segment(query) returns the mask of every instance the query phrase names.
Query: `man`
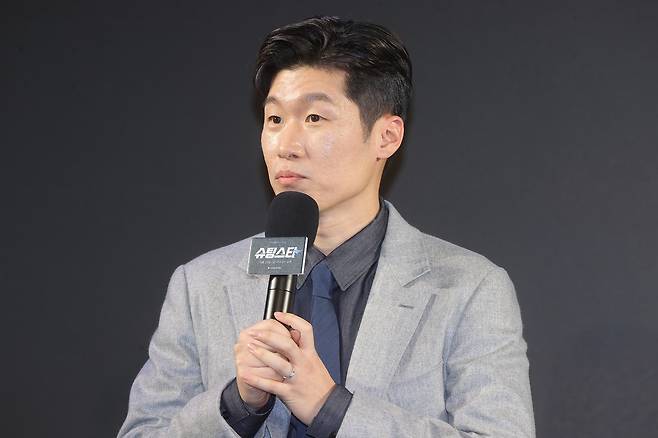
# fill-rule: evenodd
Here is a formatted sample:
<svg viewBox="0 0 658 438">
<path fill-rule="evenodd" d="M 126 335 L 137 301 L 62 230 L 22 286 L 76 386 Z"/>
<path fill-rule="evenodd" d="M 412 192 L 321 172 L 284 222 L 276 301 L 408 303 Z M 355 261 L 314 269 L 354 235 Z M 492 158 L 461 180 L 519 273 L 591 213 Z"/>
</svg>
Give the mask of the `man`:
<svg viewBox="0 0 658 438">
<path fill-rule="evenodd" d="M 306 193 L 317 201 L 321 216 L 314 247 L 309 250 L 306 272 L 299 280 L 294 314 L 275 313 L 276 320 L 261 321 L 267 279 L 246 274 L 249 239 L 204 255 L 178 268 L 172 277 L 158 327 L 149 346 L 149 358 L 132 386 L 128 416 L 118 436 L 208 437 L 213 436 L 285 436 L 534 437 L 534 425 L 525 345 L 516 295 L 506 272 L 481 256 L 418 231 L 405 222 L 391 204 L 379 199 L 379 187 L 385 164 L 401 146 L 411 93 L 411 62 L 401 42 L 384 27 L 321 16 L 275 30 L 267 38 L 259 53 L 255 84 L 263 99 L 264 116 L 261 143 L 273 192 L 293 190 Z"/>
</svg>

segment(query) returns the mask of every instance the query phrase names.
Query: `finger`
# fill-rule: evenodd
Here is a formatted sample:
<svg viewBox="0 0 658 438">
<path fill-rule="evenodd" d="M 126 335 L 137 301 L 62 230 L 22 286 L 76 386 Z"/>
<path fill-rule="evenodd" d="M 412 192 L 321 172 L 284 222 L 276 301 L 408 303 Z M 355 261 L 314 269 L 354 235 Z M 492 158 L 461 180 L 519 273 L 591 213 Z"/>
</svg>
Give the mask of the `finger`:
<svg viewBox="0 0 658 438">
<path fill-rule="evenodd" d="M 270 332 L 286 337 L 291 337 L 289 330 L 278 321 L 274 320 L 268 320 L 266 321 L 262 321 L 262 324 L 257 324 L 243 331 L 240 335 L 239 342 L 248 343 L 256 339 L 256 334 L 264 332 Z M 265 348 L 269 348 L 263 344 L 262 347 Z"/>
<path fill-rule="evenodd" d="M 246 372 L 243 377 L 243 380 L 249 385 L 253 387 L 261 390 L 278 396 L 282 396 L 288 393 L 290 386 L 278 380 L 265 378 L 256 375 L 252 373 Z"/>
<path fill-rule="evenodd" d="M 264 364 L 258 355 L 254 355 L 254 349 L 258 350 L 262 354 L 267 351 L 267 357 L 277 357 L 283 361 L 288 362 L 287 357 L 282 354 L 277 352 L 275 348 L 267 345 L 260 342 L 255 341 L 248 344 L 245 347 L 246 352 L 257 360 L 259 364 L 263 364 L 265 366 L 269 366 L 268 364 Z"/>
<path fill-rule="evenodd" d="M 244 376 L 255 376 L 259 378 L 278 381 L 282 382 L 283 378 L 275 371 L 268 367 L 264 368 L 254 368 L 246 369 L 236 373 L 236 379 L 244 385 L 246 385 L 251 388 L 259 389 L 260 388 L 253 387 L 250 383 Z"/>
<path fill-rule="evenodd" d="M 272 380 L 283 381 L 283 376 L 275 370 L 269 367 L 263 367 L 259 368 L 250 368 L 247 372 L 256 376 L 263 378 Z"/>
<path fill-rule="evenodd" d="M 262 362 L 267 365 L 274 370 L 281 376 L 286 376 L 290 374 L 292 367 L 289 361 L 282 357 L 280 354 L 271 352 L 262 348 L 254 347 L 250 344 L 248 347 L 249 351 L 255 356 Z"/>
<path fill-rule="evenodd" d="M 266 344 L 259 340 L 255 337 L 249 337 L 239 341 L 239 343 L 235 345 L 245 349 L 248 344 L 252 344 L 261 348 L 267 349 L 271 351 L 275 351 L 272 347 Z"/>
<path fill-rule="evenodd" d="M 265 364 L 257 357 L 250 352 L 246 346 L 236 346 L 234 359 L 235 365 L 236 370 L 240 370 L 248 368 L 254 368 L 269 367 Z"/>
<path fill-rule="evenodd" d="M 268 367 L 263 368 L 251 368 L 247 370 L 243 370 L 242 372 L 236 373 L 236 378 L 247 384 L 247 385 L 251 386 L 245 378 L 245 375 L 251 375 L 256 376 L 260 378 L 282 382 L 285 379 L 280 375 L 273 369 Z"/>
<path fill-rule="evenodd" d="M 275 320 L 263 320 L 241 331 L 238 338 L 239 341 L 245 341 L 245 343 L 249 343 L 249 339 L 253 339 L 254 333 L 261 331 L 272 331 L 279 334 L 284 335 L 288 335 L 288 329 L 284 327 L 281 323 Z"/>
<path fill-rule="evenodd" d="M 289 335 L 289 329 L 275 319 L 269 319 L 261 322 L 256 330 L 257 331 L 271 330 L 281 335 Z"/>
<path fill-rule="evenodd" d="M 264 363 L 248 349 L 248 345 L 253 345 L 259 348 L 270 351 L 274 354 L 281 355 L 276 353 L 274 348 L 256 340 L 251 340 L 251 342 L 244 344 L 236 344 L 234 347 L 234 357 L 236 368 L 255 367 L 255 368 L 268 367 L 268 365 Z"/>
<path fill-rule="evenodd" d="M 288 330 L 282 327 L 282 324 L 276 321 L 272 321 L 270 324 L 260 325 L 260 329 L 257 330 L 258 324 L 251 327 L 240 332 L 238 339 L 235 345 L 245 347 L 249 343 L 253 343 L 263 348 L 271 349 L 271 347 L 263 343 L 256 338 L 255 334 L 264 331 L 271 331 L 286 336 L 290 336 Z"/>
<path fill-rule="evenodd" d="M 255 330 L 259 330 L 268 329 L 277 330 L 283 333 L 286 330 L 285 327 L 281 327 L 281 324 L 277 320 L 273 319 L 269 319 L 265 320 L 262 320 L 249 327 L 244 330 L 246 331 Z"/>
<path fill-rule="evenodd" d="M 290 332 L 292 338 L 294 342 L 298 345 L 299 345 L 300 341 L 301 333 L 296 329 L 291 329 Z"/>
<path fill-rule="evenodd" d="M 301 352 L 297 344 L 291 338 L 290 334 L 284 336 L 271 332 L 265 331 L 256 333 L 256 338 L 277 352 L 283 354 L 286 358 L 292 362 L 298 361 Z"/>
<path fill-rule="evenodd" d="M 309 322 L 298 316 L 291 313 L 275 312 L 274 315 L 277 320 L 292 327 L 292 329 L 299 331 L 300 335 L 298 344 L 301 349 L 314 349 L 313 327 Z"/>
<path fill-rule="evenodd" d="M 236 349 L 241 346 L 245 348 L 248 343 L 257 342 L 255 343 L 261 342 L 256 340 L 256 338 L 252 335 L 256 332 L 248 332 L 242 331 L 244 332 L 241 332 L 235 344 Z"/>
</svg>

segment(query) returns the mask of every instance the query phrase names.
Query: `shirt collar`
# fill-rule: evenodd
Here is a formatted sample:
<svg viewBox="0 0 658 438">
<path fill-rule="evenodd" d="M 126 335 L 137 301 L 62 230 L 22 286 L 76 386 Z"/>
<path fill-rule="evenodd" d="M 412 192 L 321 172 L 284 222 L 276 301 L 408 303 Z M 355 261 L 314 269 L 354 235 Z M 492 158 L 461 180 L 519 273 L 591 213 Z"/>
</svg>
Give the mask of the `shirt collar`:
<svg viewBox="0 0 658 438">
<path fill-rule="evenodd" d="M 302 287 L 308 275 L 317 263 L 325 259 L 328 266 L 341 290 L 345 291 L 373 265 L 378 259 L 380 246 L 384 238 L 388 222 L 388 209 L 380 199 L 380 208 L 378 214 L 368 225 L 335 249 L 326 258 L 316 247 L 308 248 L 304 275 L 298 277 L 298 288 Z"/>
</svg>

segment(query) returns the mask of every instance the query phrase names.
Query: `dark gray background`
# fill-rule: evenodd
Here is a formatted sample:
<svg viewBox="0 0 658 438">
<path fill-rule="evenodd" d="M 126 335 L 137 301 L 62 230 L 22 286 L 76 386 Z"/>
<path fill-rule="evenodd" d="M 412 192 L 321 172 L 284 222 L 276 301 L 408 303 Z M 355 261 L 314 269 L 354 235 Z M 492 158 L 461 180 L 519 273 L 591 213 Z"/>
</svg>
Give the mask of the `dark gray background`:
<svg viewBox="0 0 658 438">
<path fill-rule="evenodd" d="M 331 2 L 169 2 L 78 2 L 31 2 L 14 5 L 2 14 L 3 103 L 2 116 L 2 250 L 3 334 L 8 334 L 3 351 L 2 409 L 7 436 L 113 436 L 125 416 L 130 385 L 145 359 L 170 274 L 176 266 L 206 251 L 260 231 L 269 198 L 259 151 L 259 122 L 251 111 L 251 73 L 256 51 L 269 29 L 312 15 L 328 13 L 383 23 L 401 36 L 414 60 L 416 101 L 399 169 L 386 194 L 411 223 L 430 233 L 482 253 L 510 272 L 518 291 L 528 344 L 538 437 L 599 437 L 648 436 L 658 431 L 657 274 L 658 8 L 655 1 L 524 2 L 520 1 Z"/>
</svg>

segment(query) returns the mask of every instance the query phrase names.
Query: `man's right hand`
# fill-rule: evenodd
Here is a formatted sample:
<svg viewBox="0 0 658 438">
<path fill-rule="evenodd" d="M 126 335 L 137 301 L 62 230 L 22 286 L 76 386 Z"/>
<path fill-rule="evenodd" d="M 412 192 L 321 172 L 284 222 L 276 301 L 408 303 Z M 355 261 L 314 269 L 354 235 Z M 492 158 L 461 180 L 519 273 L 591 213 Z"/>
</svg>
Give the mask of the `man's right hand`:
<svg viewBox="0 0 658 438">
<path fill-rule="evenodd" d="M 271 368 L 263 363 L 250 352 L 248 348 L 249 344 L 270 350 L 271 351 L 270 347 L 255 339 L 253 334 L 260 332 L 271 331 L 283 336 L 291 337 L 295 340 L 293 336 L 284 325 L 273 319 L 258 322 L 252 326 L 245 329 L 239 335 L 238 340 L 234 347 L 234 355 L 236 371 L 236 380 L 240 396 L 245 403 L 254 409 L 260 408 L 266 405 L 271 395 L 271 394 L 251 386 L 244 381 L 242 376 L 247 373 L 268 379 L 283 381 L 283 377 Z"/>
</svg>

